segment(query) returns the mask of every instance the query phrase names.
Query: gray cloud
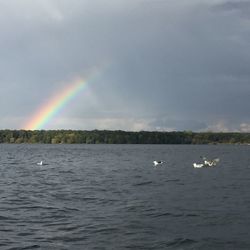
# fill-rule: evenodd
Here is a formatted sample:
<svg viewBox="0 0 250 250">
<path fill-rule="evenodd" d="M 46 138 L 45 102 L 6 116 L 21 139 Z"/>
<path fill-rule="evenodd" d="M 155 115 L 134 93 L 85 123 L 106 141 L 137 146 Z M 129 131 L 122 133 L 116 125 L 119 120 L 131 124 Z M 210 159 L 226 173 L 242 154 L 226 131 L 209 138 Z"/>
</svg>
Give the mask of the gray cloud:
<svg viewBox="0 0 250 250">
<path fill-rule="evenodd" d="M 238 0 L 240 1 L 226 1 L 218 4 L 212 7 L 216 10 L 223 11 L 237 11 L 241 13 L 244 17 L 249 18 L 250 8 L 250 2 L 248 1 L 242 1 Z"/>
<path fill-rule="evenodd" d="M 173 130 L 177 131 L 190 130 L 201 131 L 207 128 L 207 124 L 203 123 L 205 122 L 200 122 L 196 120 L 180 119 L 169 119 L 165 117 L 166 118 L 162 118 L 153 121 L 149 124 L 152 129 L 162 131 L 173 131 Z"/>
<path fill-rule="evenodd" d="M 112 128 L 132 130 L 137 129 L 149 129 L 200 130 L 217 126 L 223 120 L 227 127 L 232 130 L 240 129 L 240 124 L 249 124 L 248 98 L 250 91 L 249 78 L 250 48 L 248 28 L 242 20 L 243 12 L 248 10 L 248 2 L 239 1 L 235 2 L 207 1 L 202 2 L 193 0 L 177 1 L 149 1 L 145 0 L 93 1 L 40 0 L 9 1 L 5 0 L 0 2 L 2 13 L 0 17 L 0 33 L 2 38 L 0 42 L 0 107 L 1 127 L 19 128 L 21 123 L 28 119 L 35 110 L 76 77 L 89 75 L 89 71 L 96 67 L 100 68 L 99 76 L 88 84 L 88 90 L 84 91 L 50 122 L 46 128 L 72 128 L 87 129 L 96 128 Z"/>
</svg>

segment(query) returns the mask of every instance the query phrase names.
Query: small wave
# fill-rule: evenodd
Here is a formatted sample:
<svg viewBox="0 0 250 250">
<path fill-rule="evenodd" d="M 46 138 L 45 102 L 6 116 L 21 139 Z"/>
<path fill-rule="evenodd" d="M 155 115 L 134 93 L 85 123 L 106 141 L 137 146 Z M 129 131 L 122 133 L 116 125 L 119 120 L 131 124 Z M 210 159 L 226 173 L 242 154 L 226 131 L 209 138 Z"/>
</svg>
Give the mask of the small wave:
<svg viewBox="0 0 250 250">
<path fill-rule="evenodd" d="M 14 230 L 10 229 L 0 229 L 0 232 L 14 232 Z M 0 245 L 1 247 L 1 243 Z"/>
<path fill-rule="evenodd" d="M 199 215 L 195 214 L 190 214 L 180 213 L 176 213 L 164 212 L 166 213 L 155 214 L 152 216 L 156 218 L 159 217 L 169 216 L 174 217 L 196 217 Z"/>
<path fill-rule="evenodd" d="M 32 232 L 22 232 L 17 234 L 19 236 L 30 236 L 35 234 Z"/>
<path fill-rule="evenodd" d="M 38 245 L 33 245 L 31 246 L 23 247 L 22 250 L 35 249 L 40 248 L 40 246 Z"/>
<path fill-rule="evenodd" d="M 126 249 L 134 249 L 141 250 L 145 250 L 145 246 L 137 245 L 138 244 L 134 244 L 126 246 Z"/>
<path fill-rule="evenodd" d="M 6 164 L 11 165 L 15 165 L 24 164 L 24 162 L 9 162 Z"/>
<path fill-rule="evenodd" d="M 143 182 L 134 184 L 133 186 L 137 186 L 148 185 L 154 183 L 151 181 L 146 181 L 148 182 Z"/>
<path fill-rule="evenodd" d="M 187 214 L 184 216 L 189 217 L 198 217 L 200 215 L 196 214 Z"/>
<path fill-rule="evenodd" d="M 64 242 L 65 243 L 69 243 L 74 242 L 74 243 L 78 242 L 82 242 L 85 239 L 87 239 L 87 236 L 78 236 L 80 237 L 76 236 L 55 236 L 57 237 L 53 237 L 49 239 L 49 240 L 53 242 L 58 241 Z"/>
<path fill-rule="evenodd" d="M 98 233 L 107 234 L 120 230 L 116 227 L 109 227 L 105 228 L 102 228 L 94 230 L 95 233 Z"/>
<path fill-rule="evenodd" d="M 250 249 L 250 244 L 247 242 L 235 239 L 227 240 L 223 240 L 219 238 L 211 237 L 205 237 L 207 238 L 202 238 L 199 245 L 199 249 L 202 249 L 210 247 L 209 249 L 246 249 Z"/>
<path fill-rule="evenodd" d="M 181 247 L 191 245 L 196 243 L 198 242 L 192 239 L 186 238 L 177 238 L 173 240 L 166 243 L 166 247 L 167 246 Z"/>
<path fill-rule="evenodd" d="M 54 219 L 52 223 L 51 220 L 51 219 L 48 221 L 44 221 L 43 226 L 46 227 L 56 227 L 54 226 L 58 227 L 58 226 L 62 227 L 66 226 L 65 227 L 69 225 L 69 223 L 67 222 L 65 222 L 65 217 L 64 220 L 60 220 L 56 222 Z M 52 218 L 51 216 L 50 218 Z"/>
<path fill-rule="evenodd" d="M 8 202 L 8 204 L 12 204 L 12 205 L 14 204 L 19 206 L 11 207 L 7 207 L 4 209 L 13 210 L 27 210 L 34 209 L 49 210 L 59 210 L 55 207 L 47 206 L 34 205 L 30 205 L 33 203 L 28 203 L 24 205 L 19 205 L 16 201 L 15 203 L 13 202 Z M 21 203 L 21 202 L 22 201 L 18 202 Z M 1 221 L 1 216 L 0 219 Z"/>
<path fill-rule="evenodd" d="M 21 247 L 14 247 L 8 249 L 10 250 L 22 250 L 37 249 L 41 247 L 38 245 L 29 245 L 31 246 Z"/>
<path fill-rule="evenodd" d="M 2 220 L 7 221 L 5 220 L 11 221 L 9 220 L 16 221 L 16 219 L 14 218 L 4 216 L 0 216 L 0 222 Z"/>
<path fill-rule="evenodd" d="M 84 201 L 95 201 L 100 199 L 97 197 L 82 197 L 81 200 Z"/>
<path fill-rule="evenodd" d="M 75 173 L 71 170 L 62 170 L 58 172 L 61 174 L 73 174 Z"/>
<path fill-rule="evenodd" d="M 158 217 L 171 216 L 173 216 L 173 214 L 168 212 L 164 213 L 158 214 L 153 215 L 153 217 L 157 218 Z"/>
<path fill-rule="evenodd" d="M 66 226 L 65 225 L 62 227 L 58 227 L 58 229 L 56 230 L 67 232 L 76 231 L 74 230 L 78 230 L 82 227 L 78 225 L 74 226 L 70 224 Z"/>
<path fill-rule="evenodd" d="M 164 182 L 180 182 L 182 180 L 178 179 L 168 179 Z"/>
</svg>

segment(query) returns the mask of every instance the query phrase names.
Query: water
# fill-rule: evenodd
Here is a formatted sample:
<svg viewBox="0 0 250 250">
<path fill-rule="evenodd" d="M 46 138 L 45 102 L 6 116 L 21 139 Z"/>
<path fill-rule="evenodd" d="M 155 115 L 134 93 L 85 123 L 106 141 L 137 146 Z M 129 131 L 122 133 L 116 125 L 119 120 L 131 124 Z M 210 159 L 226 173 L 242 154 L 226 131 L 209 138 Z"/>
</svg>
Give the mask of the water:
<svg viewBox="0 0 250 250">
<path fill-rule="evenodd" d="M 249 194 L 250 186 L 250 146 L 234 146 L 216 145 L 210 146 L 180 145 L 18 145 L 7 145 L 1 144 L 0 152 L 0 249 L 136 249 L 250 249 L 250 198 Z M 216 168 L 194 169 L 191 164 L 200 160 L 199 156 L 218 157 L 222 160 Z M 156 168 L 152 164 L 153 160 L 166 160 L 167 164 Z M 35 165 L 42 160 L 46 165 L 41 166 Z"/>
</svg>

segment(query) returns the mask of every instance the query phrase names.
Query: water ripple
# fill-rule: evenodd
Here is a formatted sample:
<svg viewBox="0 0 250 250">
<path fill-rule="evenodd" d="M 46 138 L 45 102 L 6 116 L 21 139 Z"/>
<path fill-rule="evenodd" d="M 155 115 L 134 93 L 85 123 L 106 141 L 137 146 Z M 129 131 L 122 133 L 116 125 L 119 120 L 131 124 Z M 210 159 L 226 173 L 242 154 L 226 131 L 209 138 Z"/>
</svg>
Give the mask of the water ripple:
<svg viewBox="0 0 250 250">
<path fill-rule="evenodd" d="M 248 193 L 250 187 L 249 178 L 249 147 L 213 146 L 135 145 L 0 145 L 0 223 L 0 248 L 4 250 L 17 249 L 46 249 L 50 250 L 74 249 L 78 250 L 83 249 L 93 250 L 98 249 L 150 249 L 154 250 L 167 249 L 179 250 L 204 249 L 250 249 L 249 230 L 249 217 L 250 199 Z M 225 166 L 221 160 L 219 168 L 203 171 L 194 171 L 192 163 L 197 157 L 206 154 L 218 157 L 227 155 Z M 162 159 L 164 155 L 168 158 L 168 166 L 158 171 L 152 170 L 151 161 L 156 158 Z M 48 165 L 40 167 L 35 164 L 45 158 Z"/>
</svg>

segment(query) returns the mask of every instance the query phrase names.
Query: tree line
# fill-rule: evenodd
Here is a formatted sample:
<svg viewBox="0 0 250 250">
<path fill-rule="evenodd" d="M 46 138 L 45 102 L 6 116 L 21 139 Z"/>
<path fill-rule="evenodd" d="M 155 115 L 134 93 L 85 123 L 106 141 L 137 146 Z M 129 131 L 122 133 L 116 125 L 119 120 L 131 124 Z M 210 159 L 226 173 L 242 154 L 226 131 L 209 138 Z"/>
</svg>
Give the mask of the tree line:
<svg viewBox="0 0 250 250">
<path fill-rule="evenodd" d="M 198 133 L 189 131 L 173 132 L 157 132 L 155 131 L 151 132 L 147 131 L 133 132 L 124 131 L 96 130 L 89 131 L 77 130 L 37 130 L 33 131 L 29 130 L 0 130 L 0 143 L 32 143 L 55 144 L 65 143 L 66 144 L 222 144 L 250 144 L 250 133 L 240 133 L 236 132 L 224 133 L 202 132 Z"/>
</svg>

